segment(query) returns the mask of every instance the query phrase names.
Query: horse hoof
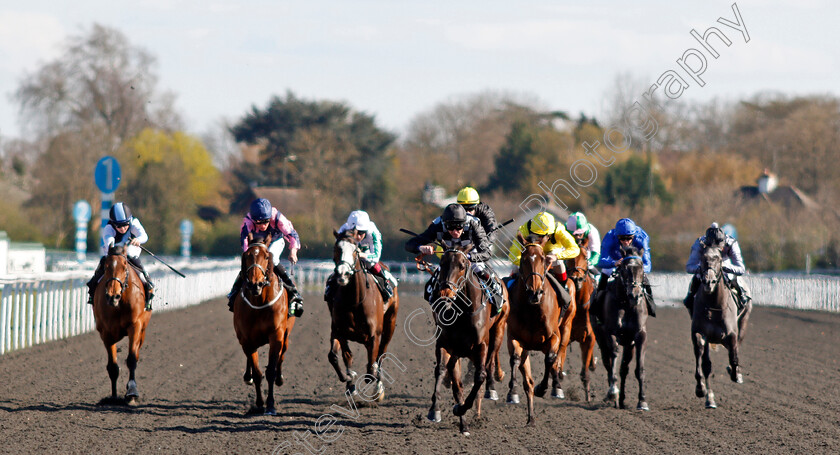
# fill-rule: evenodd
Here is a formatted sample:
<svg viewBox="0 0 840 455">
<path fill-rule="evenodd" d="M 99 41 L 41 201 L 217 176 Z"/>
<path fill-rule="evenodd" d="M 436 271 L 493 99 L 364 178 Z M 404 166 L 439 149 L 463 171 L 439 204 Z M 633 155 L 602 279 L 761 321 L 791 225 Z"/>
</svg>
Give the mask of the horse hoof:
<svg viewBox="0 0 840 455">
<path fill-rule="evenodd" d="M 498 395 L 497 391 L 493 390 L 489 390 L 485 392 L 485 394 L 484 398 L 489 400 L 496 401 L 498 400 Z"/>
<path fill-rule="evenodd" d="M 705 397 L 706 396 L 706 392 L 705 387 L 701 386 L 703 385 L 698 385 L 696 388 L 695 393 L 696 397 L 701 398 Z"/>
<path fill-rule="evenodd" d="M 705 405 L 705 408 L 708 409 L 716 409 L 717 407 L 716 403 L 713 401 L 707 401 Z"/>
<path fill-rule="evenodd" d="M 136 406 L 138 403 L 137 396 L 126 396 L 124 400 L 126 405 L 131 406 Z"/>
<path fill-rule="evenodd" d="M 559 387 L 554 387 L 551 395 L 553 398 L 564 399 L 565 399 L 565 395 L 563 390 Z"/>
<path fill-rule="evenodd" d="M 349 382 L 356 381 L 354 380 L 358 377 L 358 373 L 352 370 L 347 370 L 347 372 L 346 374 L 348 378 L 348 382 Z"/>
<path fill-rule="evenodd" d="M 277 414 L 275 409 L 273 408 L 269 408 L 265 410 L 264 415 L 272 416 L 276 416 Z"/>
<path fill-rule="evenodd" d="M 534 395 L 538 397 L 544 397 L 545 394 L 547 390 L 547 386 L 543 386 L 541 384 L 534 388 Z"/>
<path fill-rule="evenodd" d="M 518 394 L 509 394 L 506 400 L 507 404 L 519 404 L 520 402 L 520 398 Z"/>
<path fill-rule="evenodd" d="M 590 371 L 595 371 L 598 363 L 598 357 L 593 355 L 589 368 Z"/>
<path fill-rule="evenodd" d="M 383 384 L 380 380 L 377 384 L 377 393 L 373 401 L 380 402 L 384 399 L 385 393 L 384 386 Z"/>
<path fill-rule="evenodd" d="M 427 418 L 428 421 L 435 423 L 441 422 L 442 418 L 442 416 L 441 411 L 437 410 L 438 411 L 429 411 Z"/>
<path fill-rule="evenodd" d="M 278 375 L 275 381 L 275 384 L 279 387 L 283 385 L 284 383 L 284 376 L 281 374 L 282 375 Z"/>
<path fill-rule="evenodd" d="M 467 430 L 463 430 L 465 431 L 461 431 L 461 434 L 464 436 L 470 437 L 468 436 L 470 436 L 470 432 Z"/>
<path fill-rule="evenodd" d="M 741 373 L 737 373 L 735 378 L 734 382 L 738 384 L 742 384 L 743 382 L 743 377 Z"/>
<path fill-rule="evenodd" d="M 461 405 L 457 404 L 453 406 L 453 414 L 456 416 L 460 417 L 464 416 L 467 410 L 467 408 Z"/>
<path fill-rule="evenodd" d="M 648 404 L 644 401 L 640 401 L 637 405 L 637 410 L 642 411 L 648 411 L 650 410 Z"/>
</svg>

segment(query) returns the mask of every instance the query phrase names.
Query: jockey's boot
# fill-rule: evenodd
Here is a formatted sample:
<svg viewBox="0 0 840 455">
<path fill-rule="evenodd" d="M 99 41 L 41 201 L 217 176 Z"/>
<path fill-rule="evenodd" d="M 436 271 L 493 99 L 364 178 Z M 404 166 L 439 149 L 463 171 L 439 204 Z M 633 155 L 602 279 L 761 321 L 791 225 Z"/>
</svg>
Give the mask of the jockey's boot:
<svg viewBox="0 0 840 455">
<path fill-rule="evenodd" d="M 694 297 L 700 285 L 700 281 L 696 274 L 693 275 L 690 283 L 688 292 L 686 296 L 683 301 L 684 306 L 686 307 L 691 318 L 693 315 L 693 311 Z"/>
<path fill-rule="evenodd" d="M 100 260 L 99 264 L 95 271 L 93 276 L 86 284 L 89 289 L 89 295 L 88 304 L 93 304 L 94 297 L 95 291 L 99 281 L 104 274 L 104 255 Z"/>
<path fill-rule="evenodd" d="M 609 275 L 604 273 L 601 273 L 596 290 L 590 300 L 590 318 L 595 320 L 593 322 L 600 324 L 604 321 L 603 309 Z"/>
<path fill-rule="evenodd" d="M 303 299 L 284 267 L 280 264 L 276 264 L 273 269 L 283 283 L 284 287 L 289 291 L 289 313 L 291 316 L 300 317 L 303 313 Z"/>
<path fill-rule="evenodd" d="M 238 274 L 236 279 L 229 293 L 227 294 L 229 311 L 233 313 L 233 307 L 236 296 L 239 292 L 241 288 L 242 282 L 242 278 L 241 274 Z"/>
<path fill-rule="evenodd" d="M 390 273 L 383 267 L 378 263 L 369 269 L 376 277 L 378 277 L 382 284 L 381 288 L 383 296 L 383 298 L 386 302 L 390 300 L 393 296 L 394 290 L 394 286 L 391 281 L 396 281 Z"/>
<path fill-rule="evenodd" d="M 498 282 L 494 279 L 492 274 L 485 269 L 476 269 L 475 270 L 476 275 L 482 282 L 483 286 L 482 286 L 491 304 L 491 317 L 496 316 L 500 311 L 503 304 L 502 291 Z"/>
<path fill-rule="evenodd" d="M 143 268 L 142 272 L 144 277 L 145 305 L 145 311 L 152 311 L 151 301 L 154 296 L 154 286 L 147 272 Z"/>
<path fill-rule="evenodd" d="M 557 292 L 558 304 L 562 310 L 561 314 L 565 314 L 568 309 L 571 302 L 571 296 L 566 286 L 566 272 L 562 272 L 559 276 L 556 272 L 549 270 L 546 276 L 549 280 L 553 280 L 556 284 L 552 284 Z"/>
<path fill-rule="evenodd" d="M 645 273 L 643 281 L 643 289 L 646 295 L 646 299 L 648 312 L 649 316 L 656 317 L 656 305 L 652 294 L 652 290 L 646 274 Z"/>
</svg>

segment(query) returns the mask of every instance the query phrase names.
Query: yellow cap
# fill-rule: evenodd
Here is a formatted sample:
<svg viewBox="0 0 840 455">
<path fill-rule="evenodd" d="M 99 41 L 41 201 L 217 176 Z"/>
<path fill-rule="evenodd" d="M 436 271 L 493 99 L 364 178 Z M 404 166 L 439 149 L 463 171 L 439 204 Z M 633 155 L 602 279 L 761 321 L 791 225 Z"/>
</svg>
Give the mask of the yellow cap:
<svg viewBox="0 0 840 455">
<path fill-rule="evenodd" d="M 531 219 L 529 228 L 530 232 L 540 235 L 547 235 L 555 232 L 556 228 L 554 216 L 549 213 L 545 212 L 539 212 Z"/>
<path fill-rule="evenodd" d="M 459 192 L 457 198 L 457 204 L 465 204 L 469 205 L 474 204 L 478 204 L 480 201 L 478 191 L 471 187 L 463 187 Z"/>
</svg>

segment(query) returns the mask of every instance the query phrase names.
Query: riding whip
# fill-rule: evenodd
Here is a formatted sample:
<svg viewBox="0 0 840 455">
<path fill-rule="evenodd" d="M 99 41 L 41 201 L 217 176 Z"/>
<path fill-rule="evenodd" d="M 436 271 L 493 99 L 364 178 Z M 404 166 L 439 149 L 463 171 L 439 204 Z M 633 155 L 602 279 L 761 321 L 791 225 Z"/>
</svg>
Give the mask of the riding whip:
<svg viewBox="0 0 840 455">
<path fill-rule="evenodd" d="M 141 245 L 138 245 L 141 249 L 147 253 L 152 257 L 166 266 L 174 272 L 184 278 L 186 278 L 186 276 L 182 273 L 174 268 L 170 265 L 158 257 L 153 253 Z"/>
</svg>

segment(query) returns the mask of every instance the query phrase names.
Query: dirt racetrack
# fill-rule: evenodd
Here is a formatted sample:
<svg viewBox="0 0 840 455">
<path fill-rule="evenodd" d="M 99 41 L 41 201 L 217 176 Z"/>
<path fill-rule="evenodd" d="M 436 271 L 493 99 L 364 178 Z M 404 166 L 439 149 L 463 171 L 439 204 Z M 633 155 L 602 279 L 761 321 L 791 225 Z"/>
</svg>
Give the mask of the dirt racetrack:
<svg viewBox="0 0 840 455">
<path fill-rule="evenodd" d="M 405 368 L 402 372 L 394 361 L 383 365 L 395 381 L 386 388 L 386 400 L 377 407 L 358 407 L 359 416 L 345 416 L 330 407 L 349 408 L 343 390 L 327 360 L 329 321 L 325 305 L 318 294 L 306 294 L 306 314 L 296 324 L 284 368 L 286 382 L 277 394 L 279 416 L 246 416 L 254 388 L 241 382 L 245 359 L 235 338 L 230 315 L 221 299 L 178 311 L 153 314 L 137 372 L 141 401 L 136 408 L 96 404 L 110 392 L 104 350 L 96 332 L 0 355 L 0 453 L 11 453 L 445 453 L 837 453 L 840 441 L 840 315 L 755 307 L 742 355 L 746 383 L 739 385 L 730 382 L 724 370 L 727 359 L 724 348 L 712 354 L 716 376 L 712 385 L 719 407 L 708 411 L 694 393 L 693 356 L 688 334 L 689 320 L 683 308 L 661 308 L 658 318 L 649 320 L 647 368 L 649 412 L 611 409 L 600 402 L 606 390 L 606 373 L 600 363 L 592 379 L 597 396 L 592 406 L 582 402 L 577 344 L 570 355 L 564 385 L 566 400 L 536 399 L 537 426 L 525 427 L 525 407 L 484 400 L 482 420 L 471 424 L 472 436 L 461 436 L 451 412 L 452 396 L 447 388 L 443 401 L 444 419 L 436 425 L 425 421 L 433 385 L 433 349 L 412 344 L 403 329 L 407 315 L 425 305 L 418 293 L 403 293 L 398 329 L 390 350 Z M 432 333 L 426 317 L 417 317 L 410 326 L 421 338 Z M 351 344 L 356 356 L 355 370 L 364 372 L 364 348 Z M 127 376 L 124 340 L 118 389 L 123 392 Z M 635 408 L 637 387 L 631 371 L 628 404 Z M 317 428 L 326 442 L 314 434 L 319 417 L 327 413 L 336 417 L 332 428 L 324 417 Z M 542 374 L 542 354 L 535 356 L 534 372 Z M 508 371 L 506 347 L 502 347 L 503 368 Z M 503 399 L 507 391 L 507 380 L 497 389 Z M 297 439 L 308 435 L 309 449 Z M 266 348 L 262 349 L 261 363 L 264 367 Z"/>
</svg>

